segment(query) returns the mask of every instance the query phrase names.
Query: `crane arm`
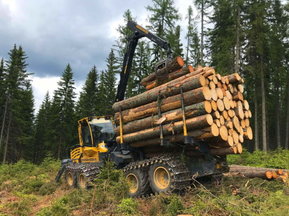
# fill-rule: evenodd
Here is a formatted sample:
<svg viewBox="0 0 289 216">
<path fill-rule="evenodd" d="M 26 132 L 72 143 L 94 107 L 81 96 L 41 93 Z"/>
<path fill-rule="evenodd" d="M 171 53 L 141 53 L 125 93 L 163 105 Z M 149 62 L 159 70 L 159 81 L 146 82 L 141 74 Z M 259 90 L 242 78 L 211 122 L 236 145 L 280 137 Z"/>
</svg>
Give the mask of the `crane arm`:
<svg viewBox="0 0 289 216">
<path fill-rule="evenodd" d="M 128 21 L 127 27 L 133 31 L 134 33 L 130 36 L 128 46 L 127 44 L 126 51 L 124 57 L 122 68 L 120 76 L 120 81 L 117 90 L 117 92 L 115 102 L 120 101 L 124 99 L 126 89 L 129 76 L 131 71 L 132 63 L 132 62 L 137 44 L 139 39 L 143 37 L 146 37 L 167 51 L 168 58 L 172 53 L 170 46 L 170 44 L 166 41 L 155 35 L 136 23 L 132 21 Z"/>
</svg>

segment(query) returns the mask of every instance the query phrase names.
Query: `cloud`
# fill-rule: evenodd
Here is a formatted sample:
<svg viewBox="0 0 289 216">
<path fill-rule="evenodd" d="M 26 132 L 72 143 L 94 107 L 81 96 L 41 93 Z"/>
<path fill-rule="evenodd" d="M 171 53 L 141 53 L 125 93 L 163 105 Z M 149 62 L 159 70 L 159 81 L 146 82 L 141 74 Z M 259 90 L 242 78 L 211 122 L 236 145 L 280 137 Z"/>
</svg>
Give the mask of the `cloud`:
<svg viewBox="0 0 289 216">
<path fill-rule="evenodd" d="M 144 26 L 148 24 L 148 13 L 145 7 L 151 4 L 151 0 L 124 0 L 120 1 L 114 0 L 63 0 L 59 1 L 43 0 L 0 0 L 0 57 L 7 58 L 7 54 L 14 44 L 21 45 L 25 51 L 28 57 L 28 71 L 33 73 L 33 85 L 37 110 L 48 88 L 52 89 L 51 96 L 57 85 L 57 80 L 61 75 L 67 63 L 70 63 L 73 71 L 76 82 L 79 85 L 83 83 L 90 69 L 95 65 L 99 71 L 106 68 L 105 60 L 114 44 L 118 36 L 117 29 L 120 24 L 124 25 L 123 19 L 123 15 L 126 10 L 130 9 L 134 17 L 137 17 L 138 23 Z M 183 19 L 188 6 L 192 2 L 189 0 L 175 0 L 175 5 L 183 15 Z M 185 21 L 180 22 L 184 31 Z"/>
<path fill-rule="evenodd" d="M 57 83 L 59 82 L 60 78 L 59 76 L 51 76 L 43 77 L 33 76 L 33 74 L 30 78 L 32 81 L 32 86 L 34 95 L 35 105 L 35 113 L 37 113 L 45 96 L 48 91 L 50 98 L 51 100 L 54 92 L 58 87 Z M 79 95 L 80 92 L 84 83 L 83 81 L 76 81 L 75 84 L 76 101 L 78 99 Z"/>
</svg>

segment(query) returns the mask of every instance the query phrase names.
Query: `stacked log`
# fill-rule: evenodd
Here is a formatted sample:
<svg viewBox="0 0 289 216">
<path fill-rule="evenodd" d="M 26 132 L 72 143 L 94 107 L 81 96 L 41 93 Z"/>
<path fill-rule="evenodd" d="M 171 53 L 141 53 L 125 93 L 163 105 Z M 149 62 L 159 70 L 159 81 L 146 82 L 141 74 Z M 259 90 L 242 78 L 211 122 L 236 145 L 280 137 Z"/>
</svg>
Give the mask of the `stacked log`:
<svg viewBox="0 0 289 216">
<path fill-rule="evenodd" d="M 160 133 L 169 143 L 179 143 L 184 141 L 184 125 L 186 125 L 187 135 L 199 140 L 205 142 L 209 145 L 211 154 L 220 155 L 242 153 L 242 143 L 247 139 L 251 140 L 253 136 L 252 130 L 250 126 L 250 118 L 253 116 L 250 110 L 248 101 L 244 99 L 244 81 L 240 75 L 236 73 L 225 76 L 216 73 L 214 69 L 210 67 L 201 67 L 183 66 L 182 62 L 179 56 L 169 62 L 167 67 L 159 69 L 142 80 L 141 84 L 145 86 L 148 90 L 143 93 L 116 103 L 112 106 L 115 113 L 114 119 L 117 125 L 115 131 L 117 135 L 117 142 L 124 142 L 129 144 L 133 147 L 143 147 L 157 145 L 161 144 Z"/>
</svg>

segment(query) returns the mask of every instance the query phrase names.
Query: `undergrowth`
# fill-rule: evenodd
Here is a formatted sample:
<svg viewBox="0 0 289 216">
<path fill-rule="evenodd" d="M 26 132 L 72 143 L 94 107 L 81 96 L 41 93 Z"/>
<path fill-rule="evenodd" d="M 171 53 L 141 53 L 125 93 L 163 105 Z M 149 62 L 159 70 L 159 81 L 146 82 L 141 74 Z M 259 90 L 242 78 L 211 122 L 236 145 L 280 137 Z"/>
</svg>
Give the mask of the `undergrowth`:
<svg viewBox="0 0 289 216">
<path fill-rule="evenodd" d="M 231 164 L 245 165 L 259 167 L 278 168 L 285 169 L 289 169 L 289 150 L 278 149 L 277 150 L 266 152 L 268 153 L 261 151 L 256 151 L 252 153 L 247 152 L 249 151 L 244 151 L 242 154 L 238 155 L 228 155 L 228 162 Z"/>
<path fill-rule="evenodd" d="M 17 216 L 36 215 L 40 216 L 91 215 L 126 215 L 173 216 L 178 214 L 205 215 L 289 215 L 289 188 L 281 182 L 277 181 L 269 181 L 261 179 L 251 179 L 236 177 L 225 177 L 220 185 L 215 185 L 208 182 L 195 182 L 189 190 L 182 194 L 161 194 L 143 198 L 129 198 L 127 194 L 127 186 L 123 174 L 120 170 L 116 170 L 111 163 L 107 163 L 100 173 L 99 178 L 95 180 L 90 190 L 69 189 L 64 183 L 55 184 L 54 178 L 60 166 L 59 162 L 49 158 L 39 165 L 35 165 L 24 161 L 20 161 L 16 164 L 4 165 L 0 165 L 0 216 L 8 216 L 13 215 Z M 289 168 L 289 151 L 283 150 L 277 150 L 269 153 L 258 152 L 250 153 L 246 152 L 241 155 L 233 155 L 228 157 L 229 163 L 264 167 L 285 168 Z M 37 207 L 41 202 L 43 206 Z"/>
</svg>

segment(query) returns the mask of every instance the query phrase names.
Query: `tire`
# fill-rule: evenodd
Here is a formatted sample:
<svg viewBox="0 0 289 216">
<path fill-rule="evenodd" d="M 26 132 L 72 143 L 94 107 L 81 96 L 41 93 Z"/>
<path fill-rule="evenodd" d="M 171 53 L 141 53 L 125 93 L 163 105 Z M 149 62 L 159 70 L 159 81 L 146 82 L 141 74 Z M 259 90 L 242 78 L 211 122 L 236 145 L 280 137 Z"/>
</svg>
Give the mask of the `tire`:
<svg viewBox="0 0 289 216">
<path fill-rule="evenodd" d="M 169 192 L 172 190 L 172 186 L 173 180 L 171 176 L 170 167 L 166 164 L 153 164 L 149 169 L 149 180 L 150 186 L 153 192 L 156 193 L 164 193 Z"/>
<path fill-rule="evenodd" d="M 125 172 L 125 177 L 129 185 L 129 191 L 128 193 L 130 197 L 138 197 L 146 195 L 150 190 L 149 182 L 148 179 L 148 175 L 146 171 L 146 170 L 137 169 L 133 169 Z"/>
<path fill-rule="evenodd" d="M 65 180 L 67 185 L 72 188 L 72 187 L 76 187 L 77 186 L 77 182 L 75 173 L 73 171 L 67 170 L 65 172 Z"/>
<path fill-rule="evenodd" d="M 79 173 L 77 176 L 77 184 L 78 188 L 82 189 L 83 190 L 88 189 L 89 184 L 89 180 L 88 179 L 83 173 Z"/>
</svg>

